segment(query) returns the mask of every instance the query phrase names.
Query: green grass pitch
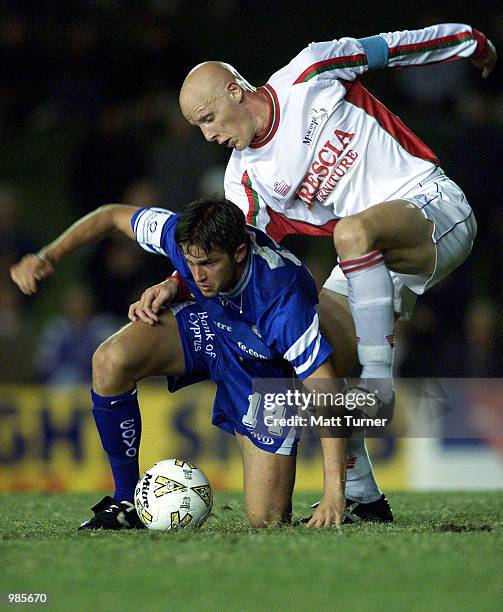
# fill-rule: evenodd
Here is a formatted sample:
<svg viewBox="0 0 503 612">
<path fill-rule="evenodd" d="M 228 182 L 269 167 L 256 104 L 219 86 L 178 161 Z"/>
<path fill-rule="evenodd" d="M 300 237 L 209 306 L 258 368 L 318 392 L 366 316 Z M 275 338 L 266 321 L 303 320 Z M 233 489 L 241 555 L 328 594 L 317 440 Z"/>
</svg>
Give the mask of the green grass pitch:
<svg viewBox="0 0 503 612">
<path fill-rule="evenodd" d="M 201 531 L 158 532 L 136 531 L 76 533 L 76 526 L 89 515 L 88 508 L 97 501 L 98 495 L 70 494 L 1 494 L 0 547 L 0 575 L 1 609 L 10 609 L 5 592 L 48 593 L 48 603 L 28 606 L 57 610 L 181 610 L 303 610 L 372 611 L 407 610 L 444 611 L 503 610 L 503 492 L 458 493 L 397 493 L 389 496 L 396 516 L 394 525 L 354 525 L 338 530 L 312 530 L 291 527 L 251 530 L 246 525 L 241 494 L 220 493 L 215 496 L 214 511 Z M 298 494 L 294 500 L 294 517 L 305 516 L 316 495 Z"/>
</svg>

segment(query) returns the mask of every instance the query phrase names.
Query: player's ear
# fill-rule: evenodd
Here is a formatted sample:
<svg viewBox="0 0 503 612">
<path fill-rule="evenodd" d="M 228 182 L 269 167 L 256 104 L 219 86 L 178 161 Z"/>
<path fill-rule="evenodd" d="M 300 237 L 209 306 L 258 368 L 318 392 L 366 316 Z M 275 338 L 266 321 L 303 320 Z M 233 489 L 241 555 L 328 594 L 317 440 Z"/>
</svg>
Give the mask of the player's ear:
<svg viewBox="0 0 503 612">
<path fill-rule="evenodd" d="M 241 87 L 236 83 L 235 82 L 231 82 L 229 83 L 228 83 L 226 88 L 230 95 L 233 100 L 234 101 L 240 103 L 243 97 L 243 91 Z"/>
<path fill-rule="evenodd" d="M 239 245 L 236 250 L 234 254 L 234 259 L 235 263 L 240 263 L 245 259 L 247 252 L 247 246 L 244 242 L 243 244 Z"/>
</svg>

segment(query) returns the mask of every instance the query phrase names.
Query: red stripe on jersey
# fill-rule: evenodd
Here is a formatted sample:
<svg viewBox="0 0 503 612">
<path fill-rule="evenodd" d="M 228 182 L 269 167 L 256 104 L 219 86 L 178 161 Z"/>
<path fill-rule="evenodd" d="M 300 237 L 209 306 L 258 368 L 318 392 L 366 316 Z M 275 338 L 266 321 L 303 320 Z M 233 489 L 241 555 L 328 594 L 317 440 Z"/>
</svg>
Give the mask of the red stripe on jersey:
<svg viewBox="0 0 503 612">
<path fill-rule="evenodd" d="M 248 202 L 248 211 L 246 217 L 246 223 L 253 225 L 256 225 L 256 218 L 258 214 L 259 210 L 259 202 L 257 193 L 253 190 L 251 181 L 246 170 L 243 175 L 241 180 L 243 187 L 244 187 Z"/>
<path fill-rule="evenodd" d="M 437 157 L 430 148 L 417 137 L 397 116 L 392 113 L 380 102 L 358 81 L 340 81 L 345 85 L 347 92 L 345 98 L 346 101 L 362 109 L 368 114 L 376 119 L 380 126 L 385 130 L 409 153 L 413 156 L 430 162 L 437 166 L 440 165 Z"/>
<path fill-rule="evenodd" d="M 280 107 L 278 97 L 273 87 L 269 84 L 265 84 L 263 87 L 259 87 L 258 90 L 264 94 L 267 100 L 269 108 L 269 119 L 266 127 L 260 134 L 253 138 L 249 146 L 250 148 L 255 149 L 262 147 L 269 143 L 275 135 L 279 125 L 280 119 Z"/>
<path fill-rule="evenodd" d="M 346 56 L 331 58 L 314 63 L 304 70 L 294 82 L 293 85 L 310 80 L 312 78 L 318 74 L 326 71 L 351 67 L 366 65 L 367 61 L 366 55 L 362 54 L 357 54 L 350 56 Z"/>
<path fill-rule="evenodd" d="M 339 219 L 332 219 L 322 225 L 314 225 L 303 221 L 290 219 L 267 206 L 267 210 L 270 220 L 266 228 L 266 233 L 275 241 L 279 242 L 287 235 L 296 234 L 300 235 L 323 236 L 332 236 L 334 228 Z"/>
<path fill-rule="evenodd" d="M 465 41 L 473 39 L 472 32 L 466 31 L 461 33 L 437 38 L 432 40 L 393 47 L 389 48 L 389 58 L 393 58 L 401 55 L 405 55 L 446 48 L 460 44 Z"/>
</svg>

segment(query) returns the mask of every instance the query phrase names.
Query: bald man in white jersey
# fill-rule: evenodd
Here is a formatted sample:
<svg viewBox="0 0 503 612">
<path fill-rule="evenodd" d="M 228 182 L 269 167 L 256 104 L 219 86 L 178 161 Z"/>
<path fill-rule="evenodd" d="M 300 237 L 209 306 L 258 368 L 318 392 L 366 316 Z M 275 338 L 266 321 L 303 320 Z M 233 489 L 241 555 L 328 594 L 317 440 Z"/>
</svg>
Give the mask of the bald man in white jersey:
<svg viewBox="0 0 503 612">
<path fill-rule="evenodd" d="M 180 93 L 180 107 L 187 121 L 200 128 L 207 140 L 233 149 L 225 177 L 225 196 L 245 211 L 247 222 L 259 227 L 279 242 L 286 234 L 332 235 L 339 260 L 320 295 L 320 321 L 333 346 L 336 373 L 347 374 L 357 353 L 362 369 L 360 385 L 378 394 L 383 403 L 393 402 L 392 377 L 394 313 L 409 319 L 416 298 L 459 266 L 470 252 L 476 233 L 476 221 L 462 190 L 443 173 L 436 155 L 360 84 L 359 77 L 369 70 L 431 64 L 467 58 L 488 77 L 496 64 L 496 49 L 484 34 L 464 24 L 442 24 L 418 30 L 386 33 L 361 39 L 347 38 L 309 45 L 260 87 L 254 88 L 233 67 L 221 62 L 206 62 L 195 67 L 186 78 Z M 362 442 L 358 456 L 370 471 L 359 500 L 370 503 L 379 495 Z"/>
</svg>

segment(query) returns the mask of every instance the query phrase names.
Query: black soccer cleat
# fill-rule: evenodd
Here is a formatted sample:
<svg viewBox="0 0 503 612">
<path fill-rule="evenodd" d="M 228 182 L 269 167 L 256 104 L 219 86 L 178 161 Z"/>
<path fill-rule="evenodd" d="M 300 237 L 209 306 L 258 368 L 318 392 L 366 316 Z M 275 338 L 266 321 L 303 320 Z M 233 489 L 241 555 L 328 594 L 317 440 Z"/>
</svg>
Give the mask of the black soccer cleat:
<svg viewBox="0 0 503 612">
<path fill-rule="evenodd" d="M 383 493 L 378 500 L 368 503 L 362 503 L 346 498 L 346 507 L 343 518 L 342 525 L 360 522 L 389 523 L 393 522 L 393 513 L 388 501 Z M 307 517 L 295 522 L 294 526 L 309 522 L 311 517 Z M 312 504 L 311 508 L 316 508 L 319 504 L 319 502 Z"/>
<path fill-rule="evenodd" d="M 85 521 L 79 526 L 78 530 L 92 530 L 103 529 L 108 530 L 131 529 L 142 529 L 146 528 L 138 516 L 134 505 L 127 501 L 121 501 L 119 502 L 110 496 L 106 496 L 91 508 L 95 516 Z"/>
<path fill-rule="evenodd" d="M 393 522 L 393 512 L 386 497 L 383 493 L 378 500 L 368 503 L 362 503 L 354 501 L 350 499 L 346 499 L 346 508 L 343 520 L 343 524 L 350 524 L 360 522 L 390 523 Z"/>
</svg>

